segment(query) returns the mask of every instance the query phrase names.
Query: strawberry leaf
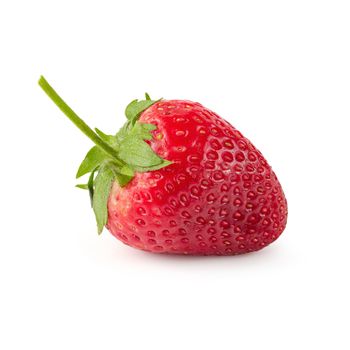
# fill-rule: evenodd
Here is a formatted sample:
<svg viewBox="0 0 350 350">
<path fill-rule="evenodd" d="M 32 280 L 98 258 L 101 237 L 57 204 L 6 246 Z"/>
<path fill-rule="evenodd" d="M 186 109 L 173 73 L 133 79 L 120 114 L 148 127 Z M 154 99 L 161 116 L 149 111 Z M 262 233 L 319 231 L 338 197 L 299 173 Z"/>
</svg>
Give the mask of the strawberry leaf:
<svg viewBox="0 0 350 350">
<path fill-rule="evenodd" d="M 147 140 L 151 140 L 153 137 L 151 133 L 150 132 L 158 128 L 153 124 L 142 123 L 136 122 L 133 128 L 131 129 L 129 134 L 132 136 L 142 138 L 140 139 Z"/>
<path fill-rule="evenodd" d="M 125 114 L 128 120 L 132 122 L 132 123 L 136 121 L 141 113 L 148 108 L 160 100 L 151 100 L 148 94 L 147 93 L 145 94 L 146 100 L 140 100 L 140 101 L 136 99 L 134 100 L 126 107 Z"/>
<path fill-rule="evenodd" d="M 116 179 L 120 187 L 123 187 L 127 185 L 133 178 L 133 176 L 124 175 L 119 173 L 116 174 Z"/>
<path fill-rule="evenodd" d="M 127 137 L 120 146 L 118 155 L 121 160 L 133 167 L 134 166 L 145 167 L 149 167 L 160 164 L 163 160 L 159 156 L 154 153 L 150 146 L 141 139 L 129 137 Z"/>
<path fill-rule="evenodd" d="M 87 185 L 87 187 L 89 191 L 89 195 L 90 199 L 91 207 L 93 207 L 93 203 L 94 189 L 94 178 L 95 172 L 96 172 L 98 168 L 97 168 L 93 170 L 90 175 L 89 178 Z"/>
<path fill-rule="evenodd" d="M 75 187 L 86 190 L 88 190 L 88 185 L 86 184 L 77 184 Z"/>
<path fill-rule="evenodd" d="M 104 161 L 104 160 L 109 158 L 107 154 L 101 149 L 97 146 L 93 146 L 89 151 L 80 165 L 76 175 L 76 179 L 92 171 Z"/>
<path fill-rule="evenodd" d="M 160 164 L 152 166 L 146 167 L 142 167 L 134 166 L 133 168 L 136 172 L 140 172 L 141 173 L 151 171 L 158 170 L 164 167 L 171 165 L 173 162 L 163 159 L 162 158 L 162 162 Z"/>
<path fill-rule="evenodd" d="M 96 133 L 100 136 L 100 138 L 111 146 L 111 147 L 116 148 L 118 147 L 118 141 L 116 137 L 116 136 L 111 135 L 107 135 L 97 128 L 95 128 Z"/>
<path fill-rule="evenodd" d="M 114 165 L 110 163 L 104 163 L 100 168 L 95 180 L 95 189 L 92 202 L 93 209 L 96 217 L 98 232 L 100 234 L 107 223 L 108 215 L 107 204 L 112 184 L 116 177 L 117 173 L 116 173 Z"/>
</svg>

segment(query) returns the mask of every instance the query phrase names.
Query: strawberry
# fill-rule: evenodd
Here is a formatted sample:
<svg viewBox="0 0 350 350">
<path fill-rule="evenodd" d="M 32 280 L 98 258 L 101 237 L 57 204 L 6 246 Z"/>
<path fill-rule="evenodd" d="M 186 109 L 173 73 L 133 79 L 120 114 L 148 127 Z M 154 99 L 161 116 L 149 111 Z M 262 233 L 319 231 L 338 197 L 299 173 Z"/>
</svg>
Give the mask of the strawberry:
<svg viewBox="0 0 350 350">
<path fill-rule="evenodd" d="M 126 108 L 127 122 L 116 135 L 107 135 L 98 129 L 92 130 L 69 108 L 42 76 L 38 83 L 68 117 L 96 144 L 88 153 L 78 170 L 77 177 L 90 173 L 88 184 L 77 186 L 88 189 L 97 221 L 99 234 L 105 225 L 113 235 L 126 244 L 136 248 L 152 252 L 199 255 L 232 255 L 250 252 L 261 249 L 277 239 L 287 224 L 287 202 L 278 179 L 261 153 L 236 129 L 216 114 L 198 103 L 181 100 L 151 100 L 147 93 L 145 100 L 134 100 Z"/>
</svg>

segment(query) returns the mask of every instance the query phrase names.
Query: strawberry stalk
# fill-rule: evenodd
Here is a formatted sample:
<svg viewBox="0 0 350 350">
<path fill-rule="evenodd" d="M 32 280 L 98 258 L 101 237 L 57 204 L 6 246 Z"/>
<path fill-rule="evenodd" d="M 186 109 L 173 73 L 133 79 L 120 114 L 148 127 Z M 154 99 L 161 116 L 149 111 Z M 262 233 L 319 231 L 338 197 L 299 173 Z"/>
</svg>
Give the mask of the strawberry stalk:
<svg viewBox="0 0 350 350">
<path fill-rule="evenodd" d="M 40 86 L 48 96 L 65 115 L 92 141 L 100 148 L 110 156 L 111 156 L 115 163 L 121 166 L 125 164 L 118 157 L 117 152 L 105 142 L 84 122 L 67 104 L 58 94 L 42 75 L 38 82 Z"/>
</svg>

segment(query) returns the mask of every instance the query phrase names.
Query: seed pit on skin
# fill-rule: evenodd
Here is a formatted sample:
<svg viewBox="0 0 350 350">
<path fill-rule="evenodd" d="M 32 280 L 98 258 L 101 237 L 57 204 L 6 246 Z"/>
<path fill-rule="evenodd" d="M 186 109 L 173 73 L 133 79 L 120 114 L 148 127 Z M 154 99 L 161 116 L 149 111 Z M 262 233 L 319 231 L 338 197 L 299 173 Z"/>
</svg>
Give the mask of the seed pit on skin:
<svg viewBox="0 0 350 350">
<path fill-rule="evenodd" d="M 224 238 L 229 238 L 232 236 L 230 234 L 224 231 L 223 233 L 222 231 L 221 237 Z"/>
<path fill-rule="evenodd" d="M 221 191 L 224 192 L 228 192 L 229 188 L 229 185 L 225 184 L 224 183 L 221 187 Z"/>
<path fill-rule="evenodd" d="M 264 194 L 266 192 L 264 188 L 262 186 L 258 186 L 257 188 L 257 192 L 260 194 Z"/>
<path fill-rule="evenodd" d="M 240 139 L 237 143 L 239 148 L 242 150 L 246 150 L 247 149 L 247 145 L 245 141 L 241 140 Z"/>
<path fill-rule="evenodd" d="M 183 236 L 187 235 L 187 231 L 185 229 L 181 228 L 179 230 L 179 235 Z"/>
<path fill-rule="evenodd" d="M 243 171 L 243 167 L 239 164 L 235 164 L 234 169 L 234 171 L 238 174 L 242 172 Z"/>
<path fill-rule="evenodd" d="M 203 189 L 207 189 L 210 185 L 208 181 L 206 180 L 202 180 L 201 182 L 201 186 Z"/>
<path fill-rule="evenodd" d="M 189 215 L 191 214 L 186 211 L 183 211 L 181 214 L 182 217 L 189 219 L 193 216 Z"/>
<path fill-rule="evenodd" d="M 247 198 L 251 200 L 255 199 L 256 198 L 256 194 L 252 191 L 249 191 L 247 194 Z"/>
<path fill-rule="evenodd" d="M 209 150 L 211 151 L 207 152 L 207 158 L 211 160 L 217 160 L 218 158 L 219 157 L 217 152 L 213 150 Z"/>
<path fill-rule="evenodd" d="M 214 139 L 210 141 L 210 143 L 211 147 L 215 150 L 220 150 L 222 147 L 218 140 Z"/>
<path fill-rule="evenodd" d="M 204 121 L 200 118 L 196 116 L 194 116 L 193 119 L 195 121 L 199 124 L 202 124 L 203 122 Z"/>
<path fill-rule="evenodd" d="M 228 214 L 228 210 L 225 208 L 221 208 L 219 212 L 219 216 L 222 217 L 226 217 Z"/>
<path fill-rule="evenodd" d="M 146 211 L 143 207 L 139 207 L 137 210 L 138 214 L 142 215 L 146 215 Z"/>
<path fill-rule="evenodd" d="M 155 232 L 153 231 L 148 231 L 147 234 L 149 237 L 155 237 Z"/>
<path fill-rule="evenodd" d="M 144 220 L 140 219 L 137 219 L 136 222 L 136 224 L 140 226 L 144 226 L 146 224 Z"/>
<path fill-rule="evenodd" d="M 199 213 L 200 212 L 202 211 L 202 207 L 198 205 L 195 206 L 195 211 Z"/>
<path fill-rule="evenodd" d="M 202 217 L 197 217 L 196 220 L 197 223 L 204 225 L 206 222 L 206 220 Z"/>
<path fill-rule="evenodd" d="M 239 186 L 236 186 L 233 191 L 233 194 L 237 196 L 240 196 L 241 194 L 241 190 Z"/>
<path fill-rule="evenodd" d="M 216 199 L 215 195 L 212 193 L 210 194 L 208 194 L 206 198 L 208 203 L 210 204 L 214 203 L 214 202 Z"/>
<path fill-rule="evenodd" d="M 246 208 L 248 211 L 252 211 L 254 207 L 253 203 L 249 202 L 246 204 Z"/>
<path fill-rule="evenodd" d="M 239 221 L 243 220 L 244 216 L 240 211 L 236 211 L 233 215 L 233 218 L 238 221 Z"/>
<path fill-rule="evenodd" d="M 209 161 L 205 162 L 205 165 L 204 165 L 206 169 L 212 170 L 215 169 L 215 162 L 213 161 Z"/>
<path fill-rule="evenodd" d="M 251 174 L 243 174 L 242 176 L 242 180 L 245 181 L 250 181 L 252 177 Z"/>
<path fill-rule="evenodd" d="M 254 182 L 259 183 L 262 181 L 263 181 L 263 177 L 260 175 L 254 175 Z"/>
<path fill-rule="evenodd" d="M 225 140 L 223 144 L 225 148 L 230 149 L 230 150 L 234 148 L 234 145 L 231 140 Z"/>
<path fill-rule="evenodd" d="M 187 206 L 189 203 L 189 201 L 186 195 L 185 194 L 181 194 L 183 195 L 180 195 L 180 199 L 179 199 L 181 204 L 184 206 Z"/>
<path fill-rule="evenodd" d="M 190 163 L 198 163 L 200 160 L 200 156 L 195 154 L 191 154 L 193 155 L 189 155 L 188 158 L 187 158 Z"/>
<path fill-rule="evenodd" d="M 254 151 L 252 151 L 248 153 L 248 159 L 253 162 L 254 162 L 258 159 L 257 158 L 255 154 Z"/>
<path fill-rule="evenodd" d="M 187 148 L 184 146 L 178 146 L 174 148 L 175 151 L 180 152 L 181 152 L 181 153 L 186 151 Z"/>
<path fill-rule="evenodd" d="M 229 203 L 229 197 L 227 195 L 223 195 L 225 196 L 222 196 L 221 200 L 221 204 L 225 204 Z"/>
<path fill-rule="evenodd" d="M 173 208 L 177 208 L 178 206 L 178 202 L 174 199 L 170 199 L 170 201 L 169 201 L 171 205 Z"/>
<path fill-rule="evenodd" d="M 165 186 L 166 191 L 169 193 L 173 192 L 175 189 L 174 185 L 171 183 L 167 183 Z"/>
<path fill-rule="evenodd" d="M 174 215 L 173 214 L 173 210 L 171 208 L 167 207 L 165 207 L 163 211 L 165 215 L 170 216 Z"/>
<path fill-rule="evenodd" d="M 241 199 L 237 198 L 236 198 L 233 203 L 234 205 L 234 206 L 238 207 L 242 205 L 242 203 Z"/>
<path fill-rule="evenodd" d="M 226 229 L 230 228 L 231 225 L 230 224 L 227 220 L 222 220 L 220 224 L 220 227 L 224 228 L 222 229 Z"/>
<path fill-rule="evenodd" d="M 246 167 L 246 171 L 250 173 L 254 172 L 255 168 L 250 164 L 249 163 Z"/>
<path fill-rule="evenodd" d="M 234 232 L 237 233 L 241 233 L 242 231 L 240 227 L 236 225 L 234 225 Z"/>
<path fill-rule="evenodd" d="M 200 191 L 198 187 L 197 186 L 193 186 L 190 190 L 191 195 L 196 198 L 199 198 L 199 195 Z"/>
<path fill-rule="evenodd" d="M 188 121 L 188 119 L 184 117 L 175 117 L 174 120 L 176 123 L 184 123 Z"/>
<path fill-rule="evenodd" d="M 252 184 L 250 183 L 252 182 L 246 181 L 243 183 L 243 188 L 247 190 L 248 189 L 250 188 Z"/>
<path fill-rule="evenodd" d="M 181 130 L 177 130 L 176 132 L 175 130 L 175 135 L 179 137 L 184 137 L 188 135 L 188 131 Z"/>
<path fill-rule="evenodd" d="M 211 127 L 213 128 L 210 128 L 210 131 L 213 136 L 218 136 L 220 133 L 219 129 L 215 127 Z"/>
<path fill-rule="evenodd" d="M 241 162 L 243 162 L 245 160 L 245 156 L 244 156 L 243 152 L 237 152 L 235 156 L 236 161 Z"/>
<path fill-rule="evenodd" d="M 216 181 L 220 181 L 224 179 L 224 175 L 222 171 L 218 170 L 216 171 L 215 171 L 213 175 L 213 179 Z"/>
<path fill-rule="evenodd" d="M 224 161 L 229 163 L 233 161 L 233 155 L 229 152 L 223 152 L 222 154 L 222 158 Z"/>
<path fill-rule="evenodd" d="M 179 185 L 180 184 L 186 181 L 186 175 L 182 174 L 180 174 L 176 177 L 176 181 Z"/>
<path fill-rule="evenodd" d="M 213 208 L 210 208 L 208 211 L 208 215 L 214 215 L 215 213 L 215 208 L 211 207 Z"/>
<path fill-rule="evenodd" d="M 248 221 L 250 224 L 254 224 L 258 222 L 259 220 L 259 218 L 254 214 L 253 214 L 248 217 Z"/>
<path fill-rule="evenodd" d="M 170 233 L 169 230 L 163 230 L 162 232 L 163 236 L 168 237 L 169 237 Z"/>
</svg>

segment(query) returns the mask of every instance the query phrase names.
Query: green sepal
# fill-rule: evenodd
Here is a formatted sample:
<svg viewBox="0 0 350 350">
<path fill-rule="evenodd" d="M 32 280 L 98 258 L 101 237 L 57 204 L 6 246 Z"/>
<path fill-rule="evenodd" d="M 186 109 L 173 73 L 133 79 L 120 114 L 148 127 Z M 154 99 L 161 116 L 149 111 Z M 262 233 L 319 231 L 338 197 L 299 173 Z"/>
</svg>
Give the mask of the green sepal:
<svg viewBox="0 0 350 350">
<path fill-rule="evenodd" d="M 117 173 L 116 175 L 116 179 L 120 187 L 123 187 L 127 185 L 133 178 L 133 176 L 130 176 Z"/>
<path fill-rule="evenodd" d="M 165 159 L 162 159 L 162 162 L 160 164 L 148 167 L 139 167 L 135 166 L 134 169 L 136 172 L 140 172 L 140 173 L 152 171 L 161 169 L 162 168 L 170 165 L 174 162 L 169 161 Z"/>
<path fill-rule="evenodd" d="M 100 168 L 94 182 L 95 189 L 92 202 L 92 206 L 95 214 L 97 225 L 99 235 L 107 223 L 108 217 L 108 210 L 107 205 L 110 192 L 113 183 L 116 178 L 117 173 L 115 168 L 113 164 L 109 163 L 104 163 Z"/>
<path fill-rule="evenodd" d="M 91 172 L 102 163 L 105 159 L 110 158 L 104 151 L 97 146 L 94 146 L 89 150 L 84 159 L 80 165 L 75 178 L 79 178 L 84 175 L 90 172 Z"/>
<path fill-rule="evenodd" d="M 111 146 L 111 147 L 116 148 L 118 147 L 118 140 L 115 135 L 108 135 L 104 133 L 100 130 L 97 128 L 95 128 L 96 133 L 100 136 L 100 138 Z"/>
<path fill-rule="evenodd" d="M 155 154 L 151 147 L 141 139 L 131 137 L 127 137 L 120 146 L 118 154 L 121 160 L 128 164 L 132 167 L 149 167 L 157 165 L 162 162 L 162 158 Z"/>
<path fill-rule="evenodd" d="M 86 184 L 79 184 L 75 185 L 75 187 L 80 188 L 78 189 L 88 190 L 88 185 Z"/>
<path fill-rule="evenodd" d="M 90 200 L 91 206 L 92 208 L 93 204 L 94 188 L 94 180 L 95 172 L 96 172 L 98 168 L 95 168 L 91 173 L 88 181 L 87 186 L 89 193 Z"/>
<path fill-rule="evenodd" d="M 145 110 L 157 102 L 161 100 L 162 99 L 155 100 L 151 100 L 148 94 L 146 92 L 145 96 L 146 100 L 138 100 L 136 99 L 129 103 L 125 110 L 125 114 L 128 120 L 132 122 L 136 121 L 140 114 Z"/>
</svg>

